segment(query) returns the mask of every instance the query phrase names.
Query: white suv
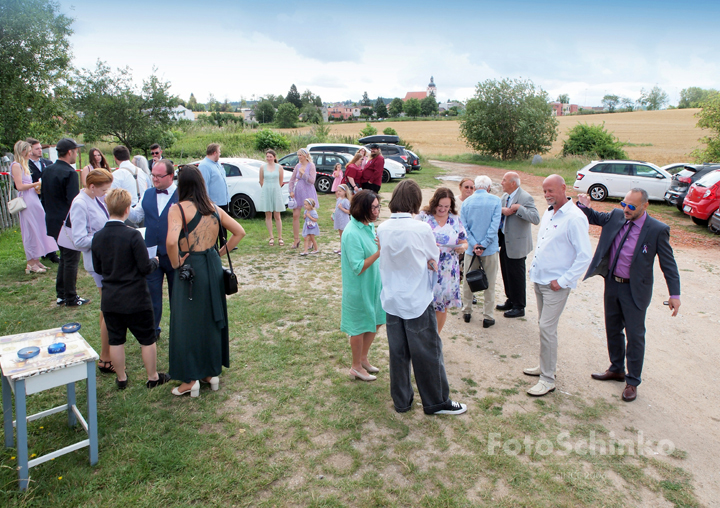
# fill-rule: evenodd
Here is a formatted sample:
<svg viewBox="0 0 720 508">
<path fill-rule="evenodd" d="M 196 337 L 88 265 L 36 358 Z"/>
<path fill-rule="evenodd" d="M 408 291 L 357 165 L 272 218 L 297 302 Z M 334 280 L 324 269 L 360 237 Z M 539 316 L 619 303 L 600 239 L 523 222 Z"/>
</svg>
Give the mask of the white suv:
<svg viewBox="0 0 720 508">
<path fill-rule="evenodd" d="M 672 175 L 663 169 L 651 163 L 636 161 L 613 160 L 609 161 L 593 161 L 578 171 L 573 188 L 579 192 L 589 194 L 592 200 L 603 201 L 609 196 L 623 198 L 633 188 L 642 188 L 648 193 L 649 199 L 662 201 L 671 183 Z"/>
</svg>

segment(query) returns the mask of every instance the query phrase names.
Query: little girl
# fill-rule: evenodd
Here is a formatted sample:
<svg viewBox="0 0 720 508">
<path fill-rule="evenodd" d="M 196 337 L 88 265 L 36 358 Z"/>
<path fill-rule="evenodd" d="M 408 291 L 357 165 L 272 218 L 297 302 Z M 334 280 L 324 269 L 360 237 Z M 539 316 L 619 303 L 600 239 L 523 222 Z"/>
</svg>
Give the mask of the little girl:
<svg viewBox="0 0 720 508">
<path fill-rule="evenodd" d="M 349 202 L 350 192 L 348 186 L 345 184 L 341 184 L 336 191 L 336 208 L 332 215 L 335 229 L 339 231 L 340 239 L 342 238 L 342 234 L 344 229 L 349 222 L 350 216 L 350 200 Z M 341 254 L 341 249 L 333 251 L 339 255 Z"/>
<path fill-rule="evenodd" d="M 343 179 L 343 174 L 342 167 L 340 163 L 336 163 L 332 175 L 334 179 L 331 190 L 335 192 L 341 183 Z"/>
<path fill-rule="evenodd" d="M 318 215 L 315 209 L 316 204 L 314 198 L 307 198 L 304 202 L 304 224 L 302 234 L 305 240 L 304 243 L 304 251 L 300 254 L 304 256 L 308 254 L 308 248 L 311 244 L 314 250 L 311 251 L 310 254 L 316 254 L 320 251 L 315 237 L 319 234 Z"/>
</svg>

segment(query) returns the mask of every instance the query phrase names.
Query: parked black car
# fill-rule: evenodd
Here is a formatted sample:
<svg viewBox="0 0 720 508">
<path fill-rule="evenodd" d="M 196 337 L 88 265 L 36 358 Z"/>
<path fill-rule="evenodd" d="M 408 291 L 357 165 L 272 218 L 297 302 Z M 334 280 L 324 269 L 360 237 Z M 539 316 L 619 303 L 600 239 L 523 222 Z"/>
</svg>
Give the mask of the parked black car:
<svg viewBox="0 0 720 508">
<path fill-rule="evenodd" d="M 336 163 L 340 163 L 343 169 L 352 157 L 348 154 L 321 152 L 310 152 L 314 164 L 316 168 L 316 174 L 315 187 L 317 192 L 330 193 L 334 179 L 332 175 Z M 299 160 L 296 153 L 292 153 L 280 159 L 279 164 L 285 169 L 293 171 Z"/>
<path fill-rule="evenodd" d="M 665 199 L 666 203 L 676 206 L 679 211 L 683 212 L 683 202 L 691 185 L 709 172 L 720 169 L 720 164 L 703 164 L 701 165 L 685 165 L 683 169 L 677 173 L 673 175 L 669 188 L 665 195 Z"/>
<path fill-rule="evenodd" d="M 374 135 L 367 136 L 358 140 L 360 144 L 367 145 L 373 143 L 378 144 L 384 158 L 396 161 L 403 165 L 407 173 L 420 167 L 418 157 L 410 154 L 403 145 L 398 145 L 399 141 L 399 137 L 395 135 Z"/>
</svg>

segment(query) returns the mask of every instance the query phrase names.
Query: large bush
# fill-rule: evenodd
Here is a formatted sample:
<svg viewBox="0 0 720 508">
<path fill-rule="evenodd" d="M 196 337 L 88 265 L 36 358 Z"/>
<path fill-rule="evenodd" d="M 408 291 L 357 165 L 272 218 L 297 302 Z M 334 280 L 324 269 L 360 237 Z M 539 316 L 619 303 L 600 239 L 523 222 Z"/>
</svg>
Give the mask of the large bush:
<svg viewBox="0 0 720 508">
<path fill-rule="evenodd" d="M 366 127 L 361 130 L 360 133 L 360 138 L 368 136 L 375 135 L 377 134 L 378 130 L 369 123 L 366 123 Z"/>
<path fill-rule="evenodd" d="M 471 148 L 483 155 L 497 156 L 505 160 L 527 157 L 534 154 L 548 152 L 557 136 L 557 121 L 552 115 L 552 109 L 548 102 L 548 97 L 546 92 L 529 81 L 505 79 L 501 81 L 489 80 L 478 84 L 474 98 L 467 102 L 466 113 L 460 123 L 461 134 Z"/>
<path fill-rule="evenodd" d="M 695 115 L 699 120 L 696 127 L 710 130 L 711 134 L 702 138 L 699 140 L 706 144 L 706 149 L 696 149 L 692 154 L 698 162 L 720 161 L 720 94 L 717 93 L 712 95 L 703 102 L 702 106 L 702 110 Z"/>
<path fill-rule="evenodd" d="M 388 135 L 397 135 L 397 131 L 391 127 L 388 127 L 384 129 L 383 134 Z"/>
<path fill-rule="evenodd" d="M 282 134 L 268 129 L 264 129 L 257 132 L 255 139 L 255 146 L 257 150 L 262 151 L 267 149 L 282 150 L 287 150 L 290 145 L 289 140 Z M 291 107 L 295 107 L 290 104 Z"/>
<path fill-rule="evenodd" d="M 562 156 L 573 155 L 597 156 L 602 159 L 627 159 L 627 155 L 622 148 L 623 144 L 610 133 L 605 130 L 603 121 L 603 125 L 598 125 L 578 124 L 569 131 L 568 139 L 563 142 Z"/>
</svg>

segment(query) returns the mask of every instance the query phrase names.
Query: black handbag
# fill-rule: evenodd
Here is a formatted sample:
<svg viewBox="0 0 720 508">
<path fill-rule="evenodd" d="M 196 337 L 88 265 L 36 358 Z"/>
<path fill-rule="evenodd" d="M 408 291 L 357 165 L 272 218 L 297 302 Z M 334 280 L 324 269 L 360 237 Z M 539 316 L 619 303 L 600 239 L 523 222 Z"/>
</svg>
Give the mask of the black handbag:
<svg viewBox="0 0 720 508">
<path fill-rule="evenodd" d="M 221 246 L 225 245 L 229 266 L 229 268 L 223 267 L 223 277 L 225 293 L 227 295 L 231 295 L 237 293 L 239 289 L 237 277 L 234 273 L 226 240 L 222 234 L 222 225 L 220 224 L 218 235 L 218 242 Z M 218 213 L 218 219 L 220 218 Z"/>
<path fill-rule="evenodd" d="M 469 271 L 465 275 L 465 279 L 472 292 L 484 291 L 484 290 L 488 289 L 489 285 L 486 274 L 483 268 L 481 259 L 478 257 L 479 264 L 479 268 Z M 473 254 L 473 258 L 470 265 L 471 267 L 477 255 Z"/>
</svg>

